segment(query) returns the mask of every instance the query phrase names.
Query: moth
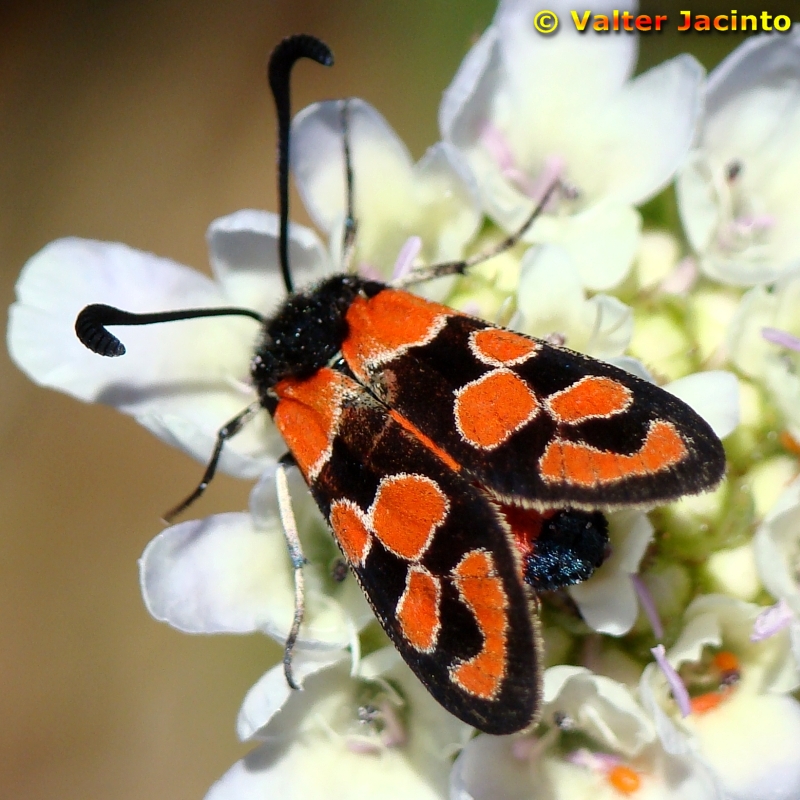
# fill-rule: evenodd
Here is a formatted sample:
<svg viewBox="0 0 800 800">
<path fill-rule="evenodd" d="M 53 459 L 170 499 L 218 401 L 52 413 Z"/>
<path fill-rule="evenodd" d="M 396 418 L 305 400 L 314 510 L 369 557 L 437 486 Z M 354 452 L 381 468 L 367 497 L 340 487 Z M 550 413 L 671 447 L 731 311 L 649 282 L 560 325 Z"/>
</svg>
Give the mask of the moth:
<svg viewBox="0 0 800 800">
<path fill-rule="evenodd" d="M 259 399 L 221 429 L 214 452 L 199 487 L 168 516 L 181 512 L 208 486 L 225 442 L 263 408 L 271 415 L 288 448 L 278 473 L 281 510 L 298 582 L 303 561 L 286 491 L 285 469 L 298 467 L 383 629 L 432 696 L 454 715 L 486 733 L 507 734 L 531 727 L 539 719 L 542 652 L 536 609 L 536 594 L 587 579 L 607 555 L 608 537 L 604 511 L 630 507 L 645 508 L 713 488 L 723 476 L 726 459 L 720 442 L 707 423 L 686 404 L 654 385 L 606 363 L 497 326 L 381 282 L 345 273 L 295 292 L 288 261 L 289 77 L 293 64 L 303 56 L 330 65 L 331 51 L 318 39 L 301 35 L 285 39 L 272 54 L 269 72 L 279 123 L 280 262 L 288 296 L 272 318 L 243 308 L 194 309 L 139 315 L 100 305 L 87 306 L 76 320 L 76 334 L 87 347 L 104 356 L 124 355 L 124 345 L 105 328 L 109 325 L 146 324 L 231 314 L 251 316 L 263 326 L 250 368 Z M 404 285 L 445 274 L 456 274 L 516 244 L 547 202 L 546 197 L 521 229 L 488 252 L 468 260 L 429 267 L 408 276 Z M 290 656 L 303 614 L 299 601 L 285 656 L 287 677 L 292 684 Z M 345 102 L 343 124 L 349 210 L 352 206 L 352 181 Z M 349 212 L 345 248 L 352 245 L 356 225 Z"/>
</svg>

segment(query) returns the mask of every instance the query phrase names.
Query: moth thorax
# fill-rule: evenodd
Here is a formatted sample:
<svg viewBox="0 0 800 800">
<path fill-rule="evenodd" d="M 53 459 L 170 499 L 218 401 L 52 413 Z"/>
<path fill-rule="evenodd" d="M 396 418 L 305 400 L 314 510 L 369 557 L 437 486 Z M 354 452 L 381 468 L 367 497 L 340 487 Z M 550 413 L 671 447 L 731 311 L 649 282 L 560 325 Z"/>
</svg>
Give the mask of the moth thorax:
<svg viewBox="0 0 800 800">
<path fill-rule="evenodd" d="M 262 404 L 269 409 L 275 402 L 271 391 L 278 382 L 287 377 L 307 378 L 329 363 L 340 350 L 348 332 L 346 314 L 353 300 L 360 294 L 372 296 L 385 287 L 381 284 L 349 275 L 336 275 L 304 291 L 290 295 L 278 311 L 265 325 L 251 363 L 251 374 Z"/>
</svg>

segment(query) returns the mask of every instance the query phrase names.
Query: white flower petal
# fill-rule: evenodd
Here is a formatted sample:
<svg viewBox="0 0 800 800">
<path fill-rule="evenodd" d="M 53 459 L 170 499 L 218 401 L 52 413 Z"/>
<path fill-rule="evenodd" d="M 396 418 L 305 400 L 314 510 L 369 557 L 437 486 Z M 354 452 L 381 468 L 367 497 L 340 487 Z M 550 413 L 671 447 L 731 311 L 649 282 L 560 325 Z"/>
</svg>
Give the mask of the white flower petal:
<svg viewBox="0 0 800 800">
<path fill-rule="evenodd" d="M 704 371 L 686 376 L 670 383 L 662 388 L 682 400 L 700 415 L 712 428 L 719 438 L 723 438 L 730 434 L 739 424 L 740 417 L 738 380 L 734 374 L 726 371 Z"/>
<path fill-rule="evenodd" d="M 596 165 L 596 148 L 600 147 L 604 153 L 603 168 L 606 174 L 604 182 L 610 195 L 624 202 L 638 205 L 661 190 L 670 180 L 688 152 L 702 108 L 703 67 L 692 56 L 683 54 L 647 71 L 629 83 L 608 108 L 606 115 L 587 140 L 587 149 Z"/>
<path fill-rule="evenodd" d="M 275 627 L 272 612 L 276 598 L 283 594 L 290 595 L 290 588 L 277 586 L 276 577 L 286 571 L 279 562 L 287 558 L 279 530 L 256 530 L 248 513 L 225 513 L 198 520 L 191 520 L 168 528 L 149 543 L 140 561 L 142 591 L 146 606 L 154 617 L 186 632 L 195 633 L 246 632 Z"/>
<path fill-rule="evenodd" d="M 546 244 L 528 249 L 522 258 L 518 292 L 517 313 L 513 321 L 513 327 L 528 334 L 542 338 L 554 332 L 564 336 L 567 347 L 597 358 L 608 358 L 622 354 L 629 343 L 633 328 L 633 310 L 614 297 L 599 294 L 586 301 L 580 277 L 567 251 L 562 246 Z"/>
<path fill-rule="evenodd" d="M 218 430 L 241 411 L 252 398 L 244 397 L 240 399 L 222 393 L 212 394 L 208 393 L 199 402 L 185 405 L 180 416 L 172 414 L 145 414 L 135 416 L 136 421 L 166 443 L 182 450 L 200 462 L 207 462 L 215 446 Z M 239 478 L 251 480 L 259 477 L 265 470 L 275 466 L 277 460 L 286 450 L 286 445 L 265 411 L 250 421 L 236 436 L 225 443 L 218 465 L 218 470 Z"/>
<path fill-rule="evenodd" d="M 329 234 L 344 216 L 346 207 L 345 171 L 342 132 L 342 101 L 326 101 L 308 106 L 295 117 L 292 127 L 291 163 L 304 204 L 317 225 Z M 364 217 L 376 204 L 388 213 L 406 206 L 410 193 L 412 161 L 407 148 L 376 109 L 360 99 L 353 98 L 348 101 L 348 119 L 354 178 L 355 215 L 360 224 Z"/>
<path fill-rule="evenodd" d="M 584 668 L 563 665 L 549 668 L 545 671 L 543 696 L 547 717 L 557 711 L 565 714 L 585 733 L 606 747 L 630 757 L 634 756 L 655 739 L 655 731 L 650 720 L 627 687 L 604 676 L 596 675 Z"/>
<path fill-rule="evenodd" d="M 356 746 L 360 731 L 357 716 L 367 686 L 381 688 L 382 680 L 372 684 L 350 677 L 344 662 L 327 669 L 308 675 L 302 692 L 292 692 L 276 714 L 273 707 L 281 698 L 271 701 L 264 696 L 258 710 L 272 715 L 258 734 L 266 743 L 238 763 L 213 786 L 206 798 L 217 800 L 275 797 L 300 800 L 335 797 L 357 800 L 378 796 L 403 800 L 410 797 L 434 800 L 445 795 L 453 744 L 465 742 L 464 733 L 470 729 L 462 724 L 457 740 L 452 739 L 452 727 L 439 725 L 438 718 L 450 715 L 434 702 L 404 664 L 384 677 L 398 683 L 408 704 L 406 741 L 383 747 L 374 738 L 366 752 Z M 393 694 L 387 684 L 383 691 Z"/>
<path fill-rule="evenodd" d="M 726 595 L 703 595 L 695 599 L 685 611 L 686 624 L 683 631 L 669 653 L 670 660 L 676 667 L 685 661 L 700 661 L 703 646 L 719 647 L 723 645 L 737 654 L 742 665 L 742 679 L 740 685 L 759 692 L 792 692 L 800 683 L 800 677 L 792 655 L 788 632 L 784 630 L 765 640 L 752 643 L 751 636 L 755 622 L 762 610 L 761 606 L 745 602 Z"/>
<path fill-rule="evenodd" d="M 758 285 L 746 293 L 743 297 L 728 330 L 727 344 L 733 363 L 749 377 L 757 377 L 763 375 L 764 363 L 771 354 L 775 352 L 775 346 L 768 342 L 760 333 L 763 328 L 772 324 L 777 306 L 777 297 Z"/>
<path fill-rule="evenodd" d="M 462 62 L 450 84 L 443 94 L 438 117 L 440 131 L 443 139 L 465 149 L 477 142 L 489 113 L 493 97 L 497 91 L 501 73 L 501 52 L 497 28 L 490 26 L 468 53 Z"/>
<path fill-rule="evenodd" d="M 705 758 L 721 777 L 728 800 L 795 800 L 800 794 L 800 760 L 798 756 L 798 743 L 800 739 L 800 703 L 790 697 L 737 691 L 713 713 L 690 716 L 690 724 Z"/>
<path fill-rule="evenodd" d="M 283 707 L 296 690 L 292 689 L 287 682 L 283 662 L 272 668 L 253 685 L 245 697 L 237 718 L 237 733 L 242 742 L 256 737 L 259 731 L 269 724 L 274 717 Z M 292 677 L 301 688 L 308 677 L 348 659 L 349 655 L 346 651 L 298 651 L 293 654 L 292 663 Z"/>
<path fill-rule="evenodd" d="M 797 553 L 800 552 L 800 478 L 784 490 L 754 535 L 753 543 L 756 562 L 761 580 L 768 591 L 777 599 L 785 599 L 800 619 L 800 584 L 797 577 L 796 566 Z"/>
<path fill-rule="evenodd" d="M 552 730 L 539 738 L 499 737 L 480 735 L 468 743 L 458 758 L 451 774 L 450 797 L 454 800 L 527 800 L 533 797 L 545 797 L 554 800 L 571 800 L 588 797 L 617 797 L 618 792 L 607 779 L 602 765 L 605 758 L 629 760 L 641 782 L 635 796 L 655 800 L 684 800 L 720 800 L 708 770 L 692 756 L 670 757 L 659 747 L 651 720 L 626 688 L 607 678 L 594 675 L 581 667 L 553 667 L 545 673 L 545 720 L 549 721 L 556 712 L 566 715 L 577 735 L 596 743 L 597 765 L 592 767 L 592 749 L 583 750 L 587 757 L 582 762 L 579 750 L 571 750 L 567 742 L 552 743 Z"/>
<path fill-rule="evenodd" d="M 587 302 L 586 315 L 587 326 L 591 332 L 585 352 L 594 358 L 605 359 L 620 355 L 625 351 L 631 339 L 634 325 L 633 309 L 611 295 L 597 294 Z"/>
<path fill-rule="evenodd" d="M 86 402 L 108 401 L 128 413 L 140 413 L 152 409 L 161 410 L 170 393 L 183 382 L 205 380 L 209 387 L 220 384 L 224 364 L 230 373 L 248 374 L 249 347 L 241 353 L 242 345 L 257 332 L 248 320 L 191 320 L 164 325 L 127 327 L 121 335 L 129 350 L 122 358 L 103 358 L 87 350 L 74 335 L 75 318 L 85 305 L 103 303 L 142 313 L 193 307 L 223 306 L 224 296 L 209 278 L 183 265 L 117 244 L 77 239 L 63 239 L 51 243 L 27 262 L 17 283 L 18 302 L 13 306 L 8 340 L 13 359 L 39 384 L 62 390 Z M 215 339 L 221 339 L 224 349 L 207 347 Z M 218 355 L 220 364 L 213 363 L 213 355 Z"/>
<path fill-rule="evenodd" d="M 784 80 L 788 77 L 797 75 L 800 65 L 800 36 L 794 31 L 786 36 L 760 36 L 749 38 L 735 50 L 709 75 L 707 109 L 709 116 L 713 116 L 730 103 L 737 101 L 742 95 L 775 83 L 775 79 Z M 743 124 L 758 126 L 758 121 L 742 120 Z"/>
<path fill-rule="evenodd" d="M 701 151 L 692 151 L 678 173 L 676 184 L 678 207 L 682 223 L 690 243 L 695 251 L 702 252 L 708 248 L 721 219 L 721 212 L 712 168 L 705 153 Z"/>
<path fill-rule="evenodd" d="M 515 115 L 516 129 L 521 140 L 523 130 L 530 130 L 530 148 L 554 145 L 569 152 L 571 143 L 584 138 L 582 125 L 571 126 L 576 114 L 580 117 L 600 110 L 623 84 L 633 71 L 638 43 L 635 36 L 580 35 L 569 17 L 573 7 L 565 0 L 552 0 L 548 3 L 537 0 L 506 0 L 500 4 L 493 23 L 500 33 L 510 95 L 516 106 L 499 111 Z M 544 37 L 536 31 L 533 24 L 534 15 L 541 9 L 553 10 L 564 21 L 555 37 Z M 612 9 L 635 9 L 637 3 L 625 2 L 614 5 L 602 1 L 591 8 L 594 13 L 608 12 Z M 527 166 L 530 162 L 522 154 L 522 162 Z M 561 133 L 564 138 L 559 142 L 556 133 Z"/>
<path fill-rule="evenodd" d="M 580 350 L 580 343 L 573 343 L 574 334 L 581 328 L 583 306 L 585 299 L 580 277 L 567 251 L 562 246 L 547 244 L 529 248 L 522 257 L 517 304 L 520 317 L 516 326 L 520 331 L 542 338 L 553 332 L 564 334 L 570 347 Z"/>
<path fill-rule="evenodd" d="M 413 235 L 423 239 L 422 261 L 431 263 L 460 257 L 465 244 L 476 232 L 481 217 L 477 186 L 467 163 L 452 145 L 441 143 L 429 149 L 419 164 L 413 165 L 408 151 L 385 120 L 373 107 L 361 100 L 351 98 L 348 108 L 354 191 L 354 211 L 358 226 L 355 248 L 355 263 L 358 268 L 371 268 L 388 277 L 403 245 Z M 341 122 L 342 101 L 329 101 L 310 106 L 297 116 L 293 128 L 292 161 L 300 190 L 310 212 L 319 225 L 334 238 L 334 251 L 338 246 L 346 199 Z"/>
<path fill-rule="evenodd" d="M 276 516 L 268 526 L 257 527 L 249 513 L 226 513 L 169 527 L 149 543 L 140 560 L 141 587 L 146 606 L 154 617 L 180 630 L 191 633 L 245 633 L 261 631 L 281 641 L 286 638 L 294 614 L 294 580 L 288 550 Z M 330 592 L 323 592 L 321 573 L 327 565 L 309 564 L 304 567 L 306 578 L 306 613 L 298 645 L 342 649 L 351 642 L 354 622 Z"/>
<path fill-rule="evenodd" d="M 267 314 L 285 299 L 286 293 L 280 271 L 278 255 L 279 217 L 275 214 L 246 208 L 211 222 L 206 235 L 212 269 L 231 302 Z M 327 275 L 332 270 L 327 253 L 315 232 L 303 226 L 289 223 L 289 262 L 295 287 L 302 287 Z"/>
<path fill-rule="evenodd" d="M 597 569 L 590 579 L 569 588 L 569 594 L 578 606 L 582 616 L 589 626 L 596 631 L 617 636 L 623 635 L 634 625 L 638 612 L 638 600 L 629 576 L 637 571 L 642 558 L 653 536 L 654 530 L 646 514 L 638 511 L 620 511 L 608 514 L 611 555 L 603 565 Z"/>
<path fill-rule="evenodd" d="M 251 354 L 258 327 L 253 320 L 238 318 L 197 319 L 158 325 L 115 328 L 128 349 L 124 357 L 104 359 L 85 348 L 74 334 L 75 319 L 84 305 L 103 303 L 137 313 L 227 305 L 227 300 L 220 289 L 205 276 L 182 265 L 117 244 L 67 238 L 50 244 L 27 263 L 17 283 L 18 302 L 11 308 L 7 343 L 13 359 L 36 383 L 64 391 L 85 402 L 104 402 L 136 417 L 161 436 L 180 443 L 183 448 L 201 460 L 207 460 L 217 430 L 256 398 L 246 384 Z M 253 475 L 257 469 L 256 460 L 272 461 L 269 443 L 254 434 L 255 427 L 230 443 L 230 451 L 248 463 L 237 467 L 234 455 L 223 458 L 222 468 Z"/>
<path fill-rule="evenodd" d="M 800 170 L 800 90 L 800 37 L 795 30 L 787 35 L 751 37 L 709 75 L 706 118 L 698 144 L 699 151 L 679 181 L 679 202 L 692 244 L 699 250 L 703 270 L 713 278 L 739 286 L 770 282 L 800 265 L 800 238 L 795 221 L 800 210 L 800 198 L 795 190 Z M 739 167 L 733 180 L 726 175 L 731 164 Z"/>
<path fill-rule="evenodd" d="M 478 186 L 467 162 L 458 150 L 447 142 L 439 142 L 427 150 L 423 157 L 414 167 L 414 184 L 413 198 L 419 210 L 417 226 L 424 241 L 429 242 L 426 261 L 440 261 L 457 258 L 462 254 L 465 243 L 475 235 L 482 218 Z"/>
<path fill-rule="evenodd" d="M 641 361 L 631 356 L 618 356 L 604 359 L 613 365 L 625 370 L 629 373 L 655 384 L 655 379 L 653 376 Z"/>
<path fill-rule="evenodd" d="M 585 288 L 594 291 L 606 291 L 620 284 L 630 272 L 638 247 L 641 228 L 641 218 L 637 211 L 630 206 L 610 201 L 606 201 L 591 206 L 576 214 L 568 217 L 543 216 L 533 227 L 526 240 L 557 243 L 565 248 L 575 263 Z"/>
</svg>

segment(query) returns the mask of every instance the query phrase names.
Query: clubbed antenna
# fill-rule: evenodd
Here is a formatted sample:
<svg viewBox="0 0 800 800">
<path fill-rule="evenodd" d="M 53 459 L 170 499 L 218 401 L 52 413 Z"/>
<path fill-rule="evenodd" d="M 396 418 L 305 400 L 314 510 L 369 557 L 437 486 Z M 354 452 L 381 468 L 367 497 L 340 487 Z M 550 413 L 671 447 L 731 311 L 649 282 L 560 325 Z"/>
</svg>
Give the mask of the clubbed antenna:
<svg viewBox="0 0 800 800">
<path fill-rule="evenodd" d="M 291 114 L 290 91 L 290 74 L 295 63 L 302 58 L 309 58 L 325 66 L 331 66 L 333 62 L 333 55 L 325 43 L 315 37 L 305 34 L 299 34 L 284 39 L 274 50 L 270 58 L 268 69 L 268 80 L 274 97 L 278 122 L 278 187 L 280 222 L 279 245 L 279 258 L 284 283 L 288 293 L 293 293 L 293 283 L 289 269 L 288 257 L 289 179 L 289 151 Z"/>
</svg>

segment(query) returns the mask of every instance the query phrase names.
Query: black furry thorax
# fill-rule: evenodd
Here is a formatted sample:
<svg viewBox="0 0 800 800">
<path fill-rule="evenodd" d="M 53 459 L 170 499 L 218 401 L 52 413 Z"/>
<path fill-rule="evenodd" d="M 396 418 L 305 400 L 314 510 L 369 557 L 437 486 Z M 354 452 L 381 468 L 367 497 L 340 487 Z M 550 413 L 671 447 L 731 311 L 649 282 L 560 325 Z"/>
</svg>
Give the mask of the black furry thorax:
<svg viewBox="0 0 800 800">
<path fill-rule="evenodd" d="M 251 363 L 251 373 L 261 404 L 271 411 L 276 401 L 271 390 L 277 383 L 287 377 L 307 378 L 326 365 L 340 352 L 343 343 L 348 334 L 347 311 L 358 294 L 370 298 L 386 287 L 384 284 L 347 274 L 339 274 L 326 279 L 304 291 L 289 295 L 276 314 L 265 324 Z"/>
</svg>

